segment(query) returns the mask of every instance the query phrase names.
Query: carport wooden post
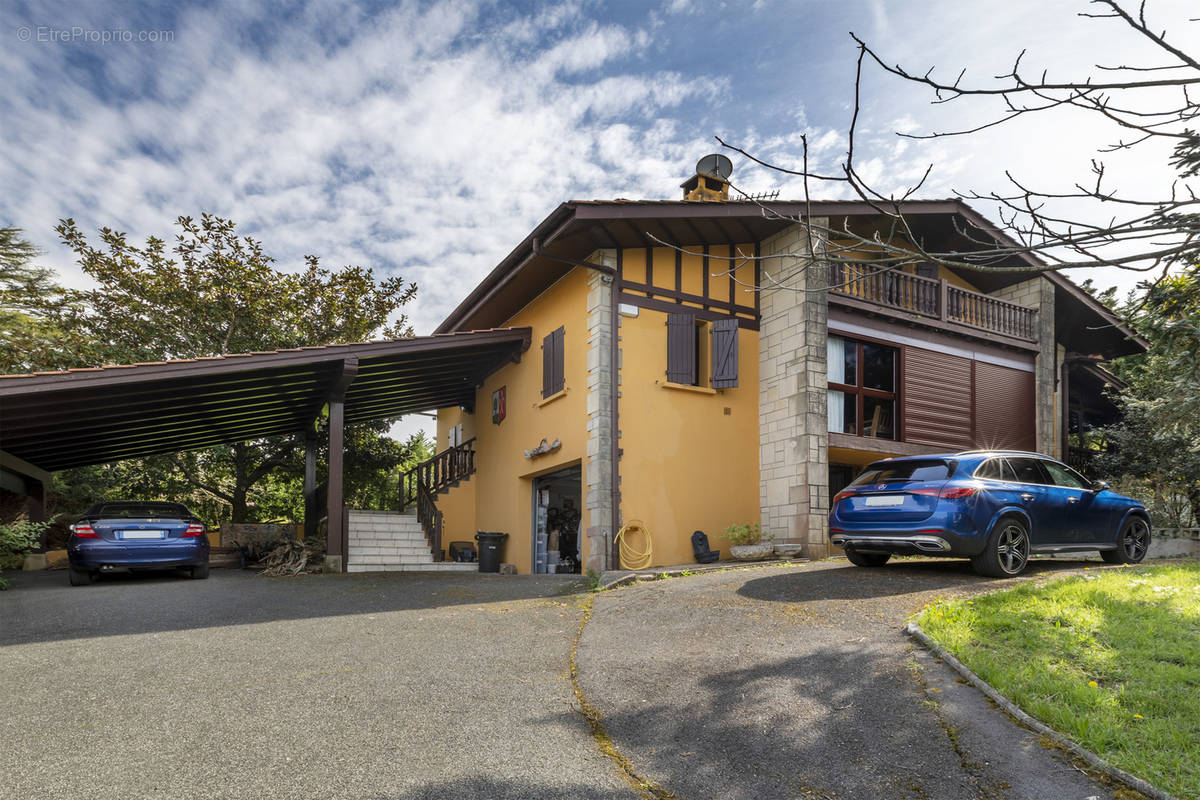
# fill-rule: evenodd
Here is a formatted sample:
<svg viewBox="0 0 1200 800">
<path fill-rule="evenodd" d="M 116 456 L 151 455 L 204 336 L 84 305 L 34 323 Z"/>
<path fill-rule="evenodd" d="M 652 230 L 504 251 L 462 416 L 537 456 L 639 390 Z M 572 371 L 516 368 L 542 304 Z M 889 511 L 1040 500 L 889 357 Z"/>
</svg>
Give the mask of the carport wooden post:
<svg viewBox="0 0 1200 800">
<path fill-rule="evenodd" d="M 35 522 L 46 522 L 45 507 L 45 485 L 43 481 L 33 477 L 27 477 L 26 482 L 27 502 L 26 506 L 28 521 Z M 39 535 L 39 540 L 37 552 L 45 552 L 47 541 L 48 531 L 42 531 Z"/>
<path fill-rule="evenodd" d="M 311 542 L 315 539 L 318 525 L 318 505 L 316 489 L 316 449 L 317 445 L 316 432 L 310 428 L 305 435 L 304 505 L 304 533 L 306 541 Z"/>
<path fill-rule="evenodd" d="M 327 510 L 327 568 L 331 571 L 344 571 L 347 558 L 344 545 L 346 539 L 345 518 L 343 511 L 344 410 L 345 393 L 358 374 L 358 357 L 351 357 L 342 360 L 340 372 L 335 378 L 329 397 L 329 444 Z"/>
</svg>

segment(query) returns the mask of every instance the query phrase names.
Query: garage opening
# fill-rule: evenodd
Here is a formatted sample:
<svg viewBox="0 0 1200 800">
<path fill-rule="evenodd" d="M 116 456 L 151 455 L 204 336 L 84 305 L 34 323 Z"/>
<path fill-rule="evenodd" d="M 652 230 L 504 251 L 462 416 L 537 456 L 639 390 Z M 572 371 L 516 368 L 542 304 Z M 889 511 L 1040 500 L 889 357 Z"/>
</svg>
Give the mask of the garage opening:
<svg viewBox="0 0 1200 800">
<path fill-rule="evenodd" d="M 534 511 L 533 516 L 532 556 L 533 572 L 541 574 L 579 573 L 581 569 L 579 538 L 581 519 L 581 466 L 577 465 L 536 478 L 533 482 Z"/>
</svg>

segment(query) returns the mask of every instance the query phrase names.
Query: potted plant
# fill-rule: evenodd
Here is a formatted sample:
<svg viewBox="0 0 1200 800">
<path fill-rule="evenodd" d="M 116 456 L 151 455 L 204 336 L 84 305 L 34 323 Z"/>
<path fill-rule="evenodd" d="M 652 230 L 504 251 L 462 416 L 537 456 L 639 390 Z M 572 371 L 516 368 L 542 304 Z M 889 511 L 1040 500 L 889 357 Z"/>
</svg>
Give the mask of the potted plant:
<svg viewBox="0 0 1200 800">
<path fill-rule="evenodd" d="M 737 560 L 746 561 L 753 561 L 765 559 L 773 554 L 774 548 L 770 542 L 774 537 L 770 534 L 763 537 L 760 524 L 756 522 L 729 525 L 724 531 L 724 536 L 729 543 L 732 557 Z"/>
</svg>

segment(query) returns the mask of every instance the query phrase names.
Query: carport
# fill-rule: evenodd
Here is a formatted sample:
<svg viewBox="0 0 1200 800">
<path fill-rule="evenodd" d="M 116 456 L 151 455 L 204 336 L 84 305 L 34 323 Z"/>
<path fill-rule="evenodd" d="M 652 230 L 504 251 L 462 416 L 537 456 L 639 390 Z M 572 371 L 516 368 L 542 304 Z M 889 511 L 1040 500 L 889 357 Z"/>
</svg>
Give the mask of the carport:
<svg viewBox="0 0 1200 800">
<path fill-rule="evenodd" d="M 393 340 L 17 375 L 0 375 L 0 487 L 27 496 L 30 519 L 44 519 L 44 488 L 54 471 L 151 455 L 199 449 L 280 434 L 306 435 L 305 523 L 309 536 L 316 531 L 319 503 L 316 478 L 317 420 L 328 414 L 327 551 L 332 567 L 342 570 L 348 547 L 343 510 L 343 426 L 455 405 L 472 407 L 476 388 L 493 370 L 519 359 L 530 344 L 529 328 L 505 328 Z"/>
</svg>

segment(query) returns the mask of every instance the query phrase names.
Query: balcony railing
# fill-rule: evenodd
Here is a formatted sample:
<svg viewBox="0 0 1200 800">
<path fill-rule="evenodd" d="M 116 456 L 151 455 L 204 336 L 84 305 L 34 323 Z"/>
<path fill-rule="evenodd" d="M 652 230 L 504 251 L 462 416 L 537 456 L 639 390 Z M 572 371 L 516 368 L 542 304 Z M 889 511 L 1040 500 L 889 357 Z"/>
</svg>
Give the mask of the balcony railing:
<svg viewBox="0 0 1200 800">
<path fill-rule="evenodd" d="M 1037 310 L 1001 300 L 997 298 L 951 285 L 945 280 L 926 278 L 902 272 L 896 269 L 867 264 L 834 263 L 829 268 L 829 291 L 837 295 L 892 309 L 1032 342 L 1037 340 Z"/>
</svg>

